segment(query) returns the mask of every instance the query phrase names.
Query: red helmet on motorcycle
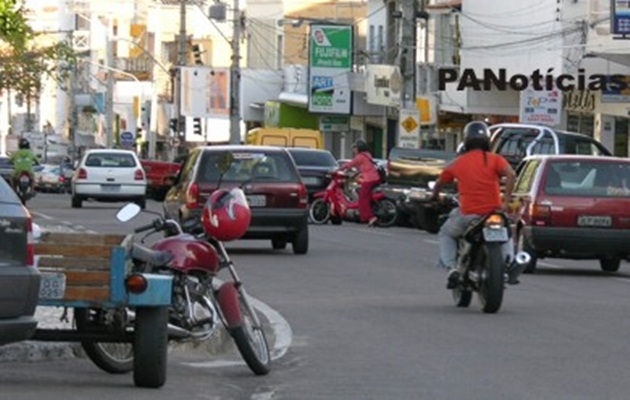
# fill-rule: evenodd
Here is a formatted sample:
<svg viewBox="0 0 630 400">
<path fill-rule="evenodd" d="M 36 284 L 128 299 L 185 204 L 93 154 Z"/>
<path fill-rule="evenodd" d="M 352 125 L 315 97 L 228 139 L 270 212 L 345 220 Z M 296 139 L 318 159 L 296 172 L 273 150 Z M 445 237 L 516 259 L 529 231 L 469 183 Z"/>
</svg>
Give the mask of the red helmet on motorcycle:
<svg viewBox="0 0 630 400">
<path fill-rule="evenodd" d="M 243 191 L 237 187 L 231 190 L 220 189 L 213 192 L 204 207 L 202 214 L 202 223 L 206 234 L 220 241 L 228 241 L 235 240 L 243 236 L 249 227 L 251 218 L 251 212 Z"/>
</svg>

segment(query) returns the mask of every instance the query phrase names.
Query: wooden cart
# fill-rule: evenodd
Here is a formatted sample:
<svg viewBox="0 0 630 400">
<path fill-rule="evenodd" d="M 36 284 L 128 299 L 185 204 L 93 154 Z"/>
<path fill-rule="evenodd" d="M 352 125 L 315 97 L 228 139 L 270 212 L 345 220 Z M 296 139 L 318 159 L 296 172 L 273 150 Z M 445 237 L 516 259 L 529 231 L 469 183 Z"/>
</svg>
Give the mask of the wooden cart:
<svg viewBox="0 0 630 400">
<path fill-rule="evenodd" d="M 134 385 L 142 387 L 161 387 L 166 381 L 168 307 L 171 302 L 172 276 L 136 272 L 129 256 L 133 241 L 133 235 L 106 235 L 67 233 L 44 233 L 35 247 L 37 266 L 42 276 L 39 295 L 39 306 L 74 308 L 74 323 L 72 329 L 37 329 L 32 340 L 51 341 L 80 341 L 89 358 L 102 369 L 111 373 L 133 372 Z"/>
</svg>

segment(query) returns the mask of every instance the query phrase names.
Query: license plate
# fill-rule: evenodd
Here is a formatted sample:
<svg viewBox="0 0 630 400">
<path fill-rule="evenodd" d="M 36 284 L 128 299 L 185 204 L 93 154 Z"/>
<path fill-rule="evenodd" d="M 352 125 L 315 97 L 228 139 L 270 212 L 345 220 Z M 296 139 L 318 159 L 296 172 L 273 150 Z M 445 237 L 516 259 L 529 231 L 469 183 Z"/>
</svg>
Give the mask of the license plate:
<svg viewBox="0 0 630 400">
<path fill-rule="evenodd" d="M 250 207 L 262 207 L 266 206 L 266 197 L 263 195 L 255 195 L 251 196 L 247 196 L 247 200 Z"/>
<path fill-rule="evenodd" d="M 612 218 L 609 216 L 578 216 L 578 220 L 577 222 L 578 226 L 591 227 L 610 227 L 612 224 Z"/>
<path fill-rule="evenodd" d="M 21 176 L 20 178 L 20 182 L 23 183 L 28 183 L 30 180 L 30 178 L 26 176 Z"/>
<path fill-rule="evenodd" d="M 120 191 L 120 185 L 101 185 L 102 191 L 105 193 L 116 193 Z"/>
<path fill-rule="evenodd" d="M 39 299 L 62 299 L 65 294 L 66 282 L 66 278 L 65 274 L 61 273 L 41 273 L 41 280 L 39 292 Z"/>
<path fill-rule="evenodd" d="M 302 180 L 304 184 L 309 185 L 317 185 L 321 182 L 319 182 L 319 178 L 315 177 L 303 177 Z"/>
<path fill-rule="evenodd" d="M 508 233 L 507 228 L 503 227 L 498 229 L 484 228 L 483 231 L 484 240 L 487 242 L 504 242 L 508 241 Z"/>
</svg>

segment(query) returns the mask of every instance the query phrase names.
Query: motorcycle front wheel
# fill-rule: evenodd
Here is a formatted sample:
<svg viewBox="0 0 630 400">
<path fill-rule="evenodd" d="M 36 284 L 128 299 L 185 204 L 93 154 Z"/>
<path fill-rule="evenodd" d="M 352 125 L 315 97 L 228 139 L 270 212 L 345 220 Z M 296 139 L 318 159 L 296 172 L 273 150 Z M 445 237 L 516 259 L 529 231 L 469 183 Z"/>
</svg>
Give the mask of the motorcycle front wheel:
<svg viewBox="0 0 630 400">
<path fill-rule="evenodd" d="M 248 366 L 256 375 L 265 375 L 269 373 L 270 369 L 271 359 L 267 340 L 261 325 L 256 323 L 259 319 L 252 315 L 255 311 L 249 302 L 243 288 L 237 289 L 234 284 L 226 284 L 221 287 L 217 297 L 221 309 L 227 321 L 227 329 L 234 340 L 237 347 L 241 355 Z"/>
<path fill-rule="evenodd" d="M 504 287 L 504 264 L 501 245 L 497 243 L 485 243 L 479 250 L 477 262 L 476 264 L 479 272 L 479 289 L 478 296 L 484 313 L 496 313 L 500 308 L 502 303 Z"/>
<path fill-rule="evenodd" d="M 330 218 L 330 207 L 329 203 L 322 198 L 316 198 L 311 204 L 309 208 L 309 216 L 312 223 L 319 225 L 326 224 Z"/>
<path fill-rule="evenodd" d="M 89 359 L 97 366 L 104 371 L 113 374 L 122 374 L 132 372 L 134 365 L 134 352 L 132 343 L 111 343 L 87 341 L 81 341 L 82 347 Z M 74 314 L 78 331 L 89 331 L 95 329 L 102 329 L 103 325 L 100 321 L 108 318 L 101 313 L 111 313 L 116 311 L 83 308 L 74 308 Z"/>
</svg>

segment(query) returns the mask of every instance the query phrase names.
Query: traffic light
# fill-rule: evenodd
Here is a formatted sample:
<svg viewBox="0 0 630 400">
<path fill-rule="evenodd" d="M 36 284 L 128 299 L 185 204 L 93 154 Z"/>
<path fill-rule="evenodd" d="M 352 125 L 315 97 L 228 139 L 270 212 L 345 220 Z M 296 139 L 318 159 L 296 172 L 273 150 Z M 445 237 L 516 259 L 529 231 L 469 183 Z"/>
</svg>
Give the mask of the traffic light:
<svg viewBox="0 0 630 400">
<path fill-rule="evenodd" d="M 200 118 L 194 118 L 193 121 L 193 130 L 194 134 L 201 135 L 202 135 L 201 123 Z"/>
<path fill-rule="evenodd" d="M 169 127 L 173 132 L 177 132 L 178 130 L 177 122 L 178 122 L 177 118 L 171 118 L 169 121 Z"/>
</svg>

